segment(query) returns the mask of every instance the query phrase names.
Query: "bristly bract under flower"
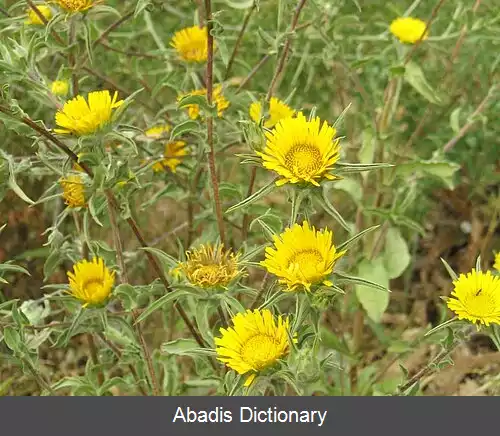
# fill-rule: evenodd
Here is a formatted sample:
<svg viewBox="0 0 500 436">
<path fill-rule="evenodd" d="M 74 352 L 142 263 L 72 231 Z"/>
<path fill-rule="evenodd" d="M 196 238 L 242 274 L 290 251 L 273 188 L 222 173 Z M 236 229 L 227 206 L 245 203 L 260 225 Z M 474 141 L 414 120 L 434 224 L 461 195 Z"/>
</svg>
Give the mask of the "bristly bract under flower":
<svg viewBox="0 0 500 436">
<path fill-rule="evenodd" d="M 51 83 L 51 91 L 54 95 L 63 96 L 63 97 L 67 95 L 69 91 L 69 85 L 68 81 L 61 80 L 57 80 Z"/>
<path fill-rule="evenodd" d="M 230 103 L 224 96 L 222 92 L 222 86 L 218 85 L 213 87 L 212 99 L 217 108 L 217 113 L 218 117 L 222 117 L 224 111 L 229 107 Z M 191 119 L 197 119 L 200 115 L 200 109 L 198 104 L 191 104 L 186 106 L 188 114 Z M 177 99 L 179 101 L 183 98 L 187 96 L 206 96 L 207 89 L 199 89 L 183 94 L 179 95 Z"/>
<path fill-rule="evenodd" d="M 404 43 L 413 44 L 421 40 L 427 39 L 428 35 L 426 28 L 426 23 L 422 20 L 410 17 L 401 17 L 396 19 L 391 23 L 390 28 L 391 33 L 398 38 L 400 42 Z"/>
<path fill-rule="evenodd" d="M 231 319 L 232 327 L 220 328 L 221 336 L 215 339 L 217 359 L 241 375 L 247 375 L 245 386 L 250 385 L 258 373 L 276 364 L 278 360 L 287 356 L 290 350 L 289 333 L 289 319 L 284 320 L 280 315 L 276 321 L 269 309 L 249 311 L 248 309 L 245 313 L 239 313 Z"/>
<path fill-rule="evenodd" d="M 183 141 L 175 141 L 171 142 L 166 142 L 165 147 L 163 158 L 155 163 L 152 167 L 153 171 L 158 172 L 165 171 L 166 168 L 175 173 L 178 165 L 182 163 L 182 158 L 187 155 L 186 143 Z"/>
<path fill-rule="evenodd" d="M 318 117 L 309 121 L 301 112 L 296 117 L 292 117 L 281 120 L 272 131 L 266 133 L 266 145 L 262 152 L 256 152 L 262 159 L 264 167 L 277 173 L 282 178 L 275 183 L 279 186 L 288 183 L 310 183 L 316 186 L 324 179 L 331 180 L 339 178 L 329 173 L 340 158 L 339 138 L 335 138 L 336 129 L 325 122 L 321 123 Z"/>
<path fill-rule="evenodd" d="M 291 117 L 295 114 L 295 110 L 291 108 L 285 103 L 278 99 L 274 97 L 272 97 L 269 102 L 269 115 L 262 125 L 266 128 L 273 128 L 280 120 Z M 249 109 L 249 113 L 252 120 L 257 123 L 259 122 L 263 115 L 262 112 L 262 104 L 257 101 L 251 104 Z"/>
<path fill-rule="evenodd" d="M 320 284 L 331 285 L 327 278 L 332 273 L 336 261 L 345 254 L 345 251 L 338 252 L 333 242 L 333 233 L 327 229 L 317 230 L 304 220 L 302 226 L 296 223 L 281 234 L 274 237 L 274 247 L 266 247 L 265 260 L 259 263 L 271 273 L 279 277 L 279 282 L 286 285 L 285 291 L 305 290 L 310 291 L 312 285 Z"/>
<path fill-rule="evenodd" d="M 207 38 L 208 39 L 207 27 L 192 26 L 181 30 L 175 33 L 170 45 L 174 47 L 177 52 L 182 59 L 188 62 L 196 62 L 200 63 L 206 61 L 208 56 Z"/>
<path fill-rule="evenodd" d="M 61 110 L 56 113 L 56 123 L 61 129 L 54 129 L 55 133 L 66 134 L 73 134 L 77 136 L 89 135 L 96 132 L 101 129 L 109 123 L 111 119 L 113 110 L 122 105 L 124 101 L 122 100 L 117 101 L 118 95 L 116 91 L 112 98 L 108 90 L 96 91 L 88 93 L 88 103 L 83 97 L 79 95 L 73 99 L 66 102 Z"/>
<path fill-rule="evenodd" d="M 94 6 L 97 2 L 94 0 L 53 0 L 58 4 L 65 10 L 70 13 L 81 12 L 85 11 L 89 9 Z"/>
<path fill-rule="evenodd" d="M 101 304 L 107 300 L 113 288 L 115 279 L 115 273 L 110 271 L 105 265 L 102 258 L 93 258 L 92 261 L 83 260 L 73 266 L 73 272 L 68 272 L 67 274 L 69 281 L 70 293 L 76 298 L 82 302 L 84 307 L 91 305 L 97 305 Z"/>
<path fill-rule="evenodd" d="M 197 248 L 186 252 L 186 261 L 179 264 L 175 271 L 176 273 L 181 272 L 185 275 L 188 281 L 193 285 L 202 288 L 225 287 L 242 272 L 239 268 L 238 261 L 238 255 L 229 250 L 224 250 L 223 245 L 218 245 L 204 244 Z"/>
<path fill-rule="evenodd" d="M 63 189 L 63 197 L 66 205 L 71 208 L 86 207 L 85 194 L 85 186 L 83 180 L 80 176 L 76 175 L 71 175 L 60 180 L 60 183 Z"/>
<path fill-rule="evenodd" d="M 27 11 L 27 18 L 26 23 L 32 25 L 43 25 L 44 23 L 38 15 L 33 9 L 29 8 Z M 37 8 L 44 18 L 49 22 L 52 17 L 52 11 L 49 6 L 45 5 L 36 4 Z"/>
<path fill-rule="evenodd" d="M 500 278 L 492 275 L 491 271 L 484 272 L 473 270 L 466 275 L 462 274 L 453 282 L 454 288 L 450 296 L 447 300 L 447 304 L 450 309 L 457 314 L 458 318 L 467 320 L 473 323 L 488 325 L 492 323 L 496 324 L 500 324 Z"/>
</svg>

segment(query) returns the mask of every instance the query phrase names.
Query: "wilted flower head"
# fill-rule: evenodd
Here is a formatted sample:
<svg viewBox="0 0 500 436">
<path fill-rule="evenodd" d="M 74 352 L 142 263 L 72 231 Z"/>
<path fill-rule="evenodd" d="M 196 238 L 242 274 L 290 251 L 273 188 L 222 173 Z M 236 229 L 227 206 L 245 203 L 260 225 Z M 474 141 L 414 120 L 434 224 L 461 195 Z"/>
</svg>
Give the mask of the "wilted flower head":
<svg viewBox="0 0 500 436">
<path fill-rule="evenodd" d="M 176 272 L 182 272 L 190 283 L 196 286 L 203 288 L 218 287 L 218 286 L 225 287 L 242 272 L 238 267 L 238 255 L 236 255 L 229 250 L 224 250 L 223 245 L 215 246 L 208 244 L 202 244 L 199 248 L 186 252 L 187 260 L 179 264 L 178 268 L 176 268 Z"/>
<path fill-rule="evenodd" d="M 60 180 L 60 183 L 63 189 L 63 197 L 67 206 L 71 208 L 85 207 L 86 203 L 85 198 L 85 190 L 83 181 L 81 177 L 77 175 L 71 175 L 67 177 Z"/>
<path fill-rule="evenodd" d="M 346 251 L 338 252 L 333 242 L 333 233 L 327 229 L 317 231 L 314 227 L 310 227 L 308 222 L 304 221 L 302 225 L 295 224 L 278 236 L 274 236 L 274 247 L 267 247 L 264 261 L 260 262 L 270 273 L 274 274 L 279 278 L 279 282 L 288 286 L 285 290 L 290 291 L 301 289 L 310 290 L 312 285 L 323 283 L 327 285 L 332 285 L 326 279 L 333 272 L 333 268 L 337 260 L 344 255 Z"/>
<path fill-rule="evenodd" d="M 491 272 L 487 271 L 486 273 L 472 269 L 472 271 L 466 275 L 462 274 L 453 283 L 454 289 L 447 301 L 448 308 L 456 313 L 459 319 L 465 319 L 473 323 L 488 325 L 492 323 L 496 324 L 500 324 L 500 278 L 493 276 Z"/>
<path fill-rule="evenodd" d="M 222 116 L 224 111 L 228 108 L 230 104 L 228 100 L 227 101 L 222 93 L 222 86 L 214 86 L 212 95 L 213 99 L 213 103 L 217 106 L 217 113 L 218 117 Z M 200 110 L 199 105 L 196 104 L 186 105 L 190 119 L 197 119 L 200 114 Z M 183 94 L 178 97 L 178 101 L 187 96 L 206 96 L 207 89 L 201 89 L 199 90 L 194 90 L 189 93 Z"/>
<path fill-rule="evenodd" d="M 275 126 L 280 120 L 290 117 L 294 115 L 295 111 L 291 108 L 285 103 L 278 99 L 274 97 L 272 97 L 269 102 L 269 115 L 262 125 L 267 128 L 271 128 Z M 259 122 L 263 115 L 262 112 L 262 104 L 259 102 L 253 102 L 250 106 L 249 113 L 252 120 L 257 123 Z"/>
<path fill-rule="evenodd" d="M 339 139 L 335 137 L 337 130 L 326 122 L 321 123 L 319 117 L 309 120 L 300 112 L 297 117 L 281 119 L 272 131 L 265 133 L 266 139 L 266 145 L 262 152 L 255 152 L 262 158 L 264 167 L 277 173 L 282 178 L 275 183 L 279 186 L 288 183 L 310 183 L 316 186 L 324 179 L 333 180 L 338 178 L 328 172 L 333 169 L 334 164 L 339 160 L 340 154 Z"/>
<path fill-rule="evenodd" d="M 174 47 L 182 59 L 189 62 L 205 62 L 207 59 L 207 54 L 208 50 L 207 43 L 208 36 L 206 27 L 192 26 L 176 32 L 170 44 Z"/>
<path fill-rule="evenodd" d="M 70 292 L 73 296 L 82 302 L 85 306 L 99 304 L 103 303 L 109 296 L 113 287 L 115 278 L 115 273 L 110 271 L 104 264 L 103 259 L 99 258 L 93 258 L 92 261 L 83 260 L 73 266 L 73 272 L 68 272 L 67 275 L 69 280 Z"/>
<path fill-rule="evenodd" d="M 43 25 L 44 23 L 37 13 L 33 9 L 29 8 L 27 12 L 28 17 L 27 18 L 26 23 L 32 25 Z M 34 4 L 42 15 L 48 22 L 52 16 L 52 11 L 50 7 L 46 5 Z"/>
<path fill-rule="evenodd" d="M 248 375 L 244 386 L 249 386 L 258 373 L 276 364 L 278 360 L 288 355 L 290 349 L 289 334 L 289 320 L 278 316 L 277 323 L 270 310 L 248 310 L 244 313 L 238 313 L 231 321 L 233 327 L 220 328 L 221 336 L 215 339 L 217 359 L 241 375 Z"/>
<path fill-rule="evenodd" d="M 68 94 L 69 88 L 69 84 L 67 81 L 57 80 L 51 84 L 51 91 L 54 95 L 65 96 Z"/>
<path fill-rule="evenodd" d="M 55 0 L 63 9 L 71 13 L 80 12 L 84 11 L 92 7 L 97 2 L 94 0 Z"/>
<path fill-rule="evenodd" d="M 400 42 L 405 43 L 413 44 L 421 40 L 427 39 L 426 24 L 423 20 L 410 17 L 401 17 L 396 19 L 391 23 L 390 28 L 391 33 L 398 38 Z"/>
<path fill-rule="evenodd" d="M 112 99 L 109 90 L 95 91 L 88 94 L 88 102 L 80 95 L 71 100 L 67 101 L 62 109 L 56 113 L 55 119 L 58 126 L 63 128 L 53 130 L 57 133 L 64 134 L 73 134 L 77 136 L 88 135 L 94 133 L 102 128 L 110 122 L 113 109 L 117 108 L 123 104 L 123 100 L 117 101 L 118 94 L 115 92 Z"/>
</svg>

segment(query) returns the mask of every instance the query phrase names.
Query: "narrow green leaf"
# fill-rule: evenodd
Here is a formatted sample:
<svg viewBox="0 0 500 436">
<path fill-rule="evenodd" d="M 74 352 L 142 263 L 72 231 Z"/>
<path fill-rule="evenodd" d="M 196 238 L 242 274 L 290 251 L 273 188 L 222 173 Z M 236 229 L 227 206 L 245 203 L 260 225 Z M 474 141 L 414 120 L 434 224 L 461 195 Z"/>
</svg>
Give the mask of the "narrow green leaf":
<svg viewBox="0 0 500 436">
<path fill-rule="evenodd" d="M 345 229 L 351 234 L 351 229 L 345 221 L 341 215 L 329 201 L 326 197 L 326 193 L 323 189 L 322 195 L 317 192 L 316 191 L 313 195 L 317 200 L 326 212 L 331 216 Z"/>
<path fill-rule="evenodd" d="M 190 295 L 190 293 L 186 291 L 180 290 L 175 290 L 164 295 L 157 300 L 150 304 L 139 316 L 136 320 L 134 324 L 137 324 L 143 321 L 153 313 L 167 304 L 186 295 Z"/>
<path fill-rule="evenodd" d="M 233 206 L 226 210 L 225 214 L 231 213 L 237 210 L 248 206 L 271 192 L 275 189 L 275 180 L 272 181 L 264 186 L 253 194 L 242 201 Z"/>
<path fill-rule="evenodd" d="M 366 234 L 380 227 L 380 225 L 376 225 L 368 228 L 362 231 L 341 244 L 337 247 L 337 251 L 343 251 L 347 249 L 356 242 L 360 238 Z"/>
<path fill-rule="evenodd" d="M 452 279 L 454 281 L 458 279 L 458 276 L 448 263 L 442 258 L 440 258 L 444 265 L 448 273 Z"/>
</svg>

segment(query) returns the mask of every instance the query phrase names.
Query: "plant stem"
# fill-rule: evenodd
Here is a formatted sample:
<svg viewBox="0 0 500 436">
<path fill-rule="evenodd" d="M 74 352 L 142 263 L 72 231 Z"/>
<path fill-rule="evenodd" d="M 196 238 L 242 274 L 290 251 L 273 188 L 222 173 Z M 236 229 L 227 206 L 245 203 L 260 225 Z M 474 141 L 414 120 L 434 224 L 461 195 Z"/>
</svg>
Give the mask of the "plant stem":
<svg viewBox="0 0 500 436">
<path fill-rule="evenodd" d="M 262 57 L 262 58 L 243 80 L 240 84 L 236 90 L 236 94 L 238 94 L 248 83 L 255 75 L 267 62 L 271 57 L 271 54 L 267 54 Z"/>
<path fill-rule="evenodd" d="M 213 131 L 214 126 L 212 113 L 209 113 L 206 118 L 207 124 L 207 139 L 209 147 L 208 161 L 212 186 L 217 221 L 220 237 L 222 244 L 226 245 L 226 239 L 223 216 L 219 193 L 219 184 L 216 170 L 214 144 Z M 207 29 L 207 54 L 206 81 L 207 97 L 208 105 L 212 107 L 213 99 L 213 62 L 214 40 L 213 36 L 211 32 L 213 28 L 213 21 L 211 5 L 211 0 L 205 0 L 205 13 Z"/>
<path fill-rule="evenodd" d="M 250 19 L 257 7 L 256 1 L 254 1 L 251 7 L 247 12 L 245 16 L 244 21 L 239 33 L 234 47 L 227 66 L 224 78 L 224 81 L 228 79 L 233 65 L 244 35 L 250 21 Z"/>
<path fill-rule="evenodd" d="M 47 390 L 50 394 L 52 396 L 57 396 L 56 394 L 49 384 L 44 378 L 36 369 L 29 360 L 24 360 L 25 364 L 27 367 L 29 371 L 33 376 L 41 388 Z"/>
<path fill-rule="evenodd" d="M 75 18 L 74 16 L 70 18 L 69 26 L 68 41 L 68 64 L 71 70 L 72 86 L 72 92 L 74 98 L 79 94 L 79 86 L 78 77 L 76 73 L 75 64 L 76 63 L 72 45 L 75 43 L 76 33 L 76 25 Z"/>
<path fill-rule="evenodd" d="M 91 356 L 92 362 L 96 368 L 99 364 L 98 353 L 92 333 L 87 333 L 87 338 Z M 98 381 L 98 385 L 101 386 L 104 382 L 104 375 L 101 369 L 97 374 Z"/>
</svg>

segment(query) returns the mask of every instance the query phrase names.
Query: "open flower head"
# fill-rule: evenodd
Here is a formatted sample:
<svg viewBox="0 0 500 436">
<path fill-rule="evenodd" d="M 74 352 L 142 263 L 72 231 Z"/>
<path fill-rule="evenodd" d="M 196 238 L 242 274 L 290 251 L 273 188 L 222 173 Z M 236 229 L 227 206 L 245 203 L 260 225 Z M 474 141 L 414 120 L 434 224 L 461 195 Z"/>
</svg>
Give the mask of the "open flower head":
<svg viewBox="0 0 500 436">
<path fill-rule="evenodd" d="M 101 258 L 93 258 L 92 261 L 83 260 L 73 266 L 73 272 L 68 272 L 67 274 L 69 281 L 70 293 L 76 298 L 82 302 L 84 307 L 91 305 L 97 305 L 103 303 L 109 296 L 114 285 L 115 277 L 115 273 L 110 271 L 105 265 Z"/>
<path fill-rule="evenodd" d="M 265 121 L 264 120 L 263 126 L 267 128 L 271 128 L 275 126 L 280 120 L 293 116 L 296 112 L 286 104 L 280 100 L 272 96 L 269 103 L 269 115 Z M 258 123 L 262 117 L 262 104 L 259 102 L 253 102 L 250 106 L 249 113 L 251 118 L 254 122 Z"/>
<path fill-rule="evenodd" d="M 262 152 L 255 152 L 262 158 L 264 167 L 277 173 L 282 178 L 275 183 L 279 186 L 288 183 L 310 183 L 316 186 L 324 179 L 333 180 L 337 177 L 329 173 L 340 156 L 339 138 L 335 138 L 336 129 L 325 122 L 321 124 L 320 119 L 316 117 L 309 122 L 301 112 L 295 117 L 281 119 L 272 131 L 266 133 L 266 144 Z"/>
<path fill-rule="evenodd" d="M 453 282 L 454 288 L 449 299 L 447 299 L 447 304 L 450 309 L 455 312 L 459 319 L 464 319 L 474 323 L 488 325 L 492 323 L 500 324 L 500 278 L 492 275 L 491 271 L 483 272 L 474 270 L 466 275 L 462 274 Z"/>
<path fill-rule="evenodd" d="M 63 189 L 63 198 L 67 206 L 71 208 L 86 207 L 85 194 L 85 187 L 83 181 L 81 177 L 77 175 L 71 175 L 67 177 L 60 180 L 60 183 Z"/>
<path fill-rule="evenodd" d="M 111 119 L 113 110 L 117 108 L 123 104 L 123 100 L 117 101 L 118 95 L 116 91 L 112 98 L 108 90 L 98 91 L 90 92 L 86 100 L 80 95 L 71 100 L 66 102 L 61 110 L 57 112 L 55 118 L 56 124 L 62 128 L 54 129 L 55 133 L 66 134 L 73 134 L 77 136 L 88 135 L 96 132 L 101 129 L 109 123 Z"/>
<path fill-rule="evenodd" d="M 152 139 L 158 139 L 166 135 L 171 129 L 169 125 L 167 124 L 164 124 L 160 125 L 154 126 L 146 130 L 145 133 L 146 137 Z"/>
<path fill-rule="evenodd" d="M 170 169 L 175 174 L 178 165 L 182 162 L 182 158 L 187 155 L 186 143 L 183 141 L 173 141 L 165 144 L 165 149 L 164 153 L 163 158 L 155 163 L 152 167 L 153 171 L 158 172 L 165 171 L 166 168 Z"/>
<path fill-rule="evenodd" d="M 189 62 L 206 62 L 208 50 L 207 43 L 208 35 L 206 27 L 192 26 L 176 32 L 170 44 L 174 47 L 177 52 L 182 59 Z"/>
<path fill-rule="evenodd" d="M 218 117 L 222 117 L 224 111 L 229 107 L 230 103 L 226 99 L 222 93 L 222 86 L 214 86 L 212 95 L 213 99 L 213 103 L 217 106 L 217 113 Z M 200 110 L 199 105 L 196 104 L 186 105 L 190 119 L 197 119 L 200 115 Z M 195 96 L 199 95 L 202 96 L 206 96 L 207 89 L 198 89 L 200 90 L 195 90 L 189 93 L 183 94 L 178 97 L 178 101 L 187 96 Z"/>
<path fill-rule="evenodd" d="M 32 25 L 43 25 L 44 23 L 37 13 L 33 9 L 29 8 L 27 11 L 27 18 L 26 23 Z M 39 11 L 47 21 L 51 21 L 50 20 L 52 16 L 52 11 L 50 7 L 46 5 L 39 4 L 35 4 L 35 5 Z"/>
<path fill-rule="evenodd" d="M 225 287 L 241 273 L 238 264 L 238 255 L 234 254 L 231 250 L 224 250 L 223 245 L 216 246 L 209 244 L 202 244 L 199 248 L 186 252 L 186 261 L 179 264 L 175 271 L 176 273 L 182 272 L 191 284 L 202 288 L 221 287 Z"/>
<path fill-rule="evenodd" d="M 266 247 L 265 260 L 260 262 L 270 273 L 274 274 L 279 278 L 279 282 L 286 285 L 285 291 L 304 290 L 310 291 L 312 285 L 319 284 L 332 285 L 326 278 L 332 273 L 336 261 L 345 254 L 345 251 L 338 252 L 333 242 L 333 233 L 327 229 L 317 231 L 314 227 L 310 227 L 306 220 L 302 225 L 294 224 L 291 228 L 287 228 L 282 234 L 274 237 L 274 247 Z"/>
<path fill-rule="evenodd" d="M 398 38 L 400 42 L 404 43 L 413 44 L 420 40 L 424 40 L 428 38 L 428 33 L 426 30 L 426 23 L 422 20 L 410 17 L 401 17 L 396 19 L 391 23 L 390 28 L 391 33 Z"/>
<path fill-rule="evenodd" d="M 221 336 L 215 339 L 217 359 L 241 375 L 248 375 L 244 386 L 249 386 L 258 373 L 276 364 L 278 360 L 287 356 L 290 350 L 289 335 L 289 321 L 280 317 L 276 320 L 269 309 L 249 311 L 248 309 L 245 313 L 239 313 L 232 318 L 232 327 L 220 328 Z"/>
<path fill-rule="evenodd" d="M 58 5 L 62 8 L 68 12 L 73 13 L 78 12 L 82 12 L 89 9 L 96 4 L 96 0 L 55 0 Z"/>
<path fill-rule="evenodd" d="M 68 81 L 59 80 L 55 80 L 51 85 L 51 92 L 55 95 L 62 96 L 66 96 L 68 93 L 69 89 L 69 85 Z"/>
<path fill-rule="evenodd" d="M 493 268 L 500 272 L 500 252 L 499 252 L 495 254 L 495 258 Z"/>
</svg>

